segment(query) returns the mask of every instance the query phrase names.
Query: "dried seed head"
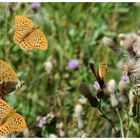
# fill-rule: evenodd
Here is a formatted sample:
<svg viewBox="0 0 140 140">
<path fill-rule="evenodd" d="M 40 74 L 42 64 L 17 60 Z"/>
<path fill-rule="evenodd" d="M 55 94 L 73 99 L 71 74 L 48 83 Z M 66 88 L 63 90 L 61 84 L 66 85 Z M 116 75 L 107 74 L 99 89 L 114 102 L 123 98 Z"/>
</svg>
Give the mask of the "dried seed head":
<svg viewBox="0 0 140 140">
<path fill-rule="evenodd" d="M 137 71 L 137 67 L 136 62 L 134 59 L 128 59 L 126 63 L 125 63 L 121 69 L 122 69 L 123 76 L 124 75 L 130 75 L 135 72 Z"/>
<path fill-rule="evenodd" d="M 120 45 L 124 47 L 126 50 L 130 50 L 133 46 L 134 41 L 135 43 L 136 38 L 136 34 L 126 34 L 122 33 L 118 35 L 119 41 L 120 41 Z"/>
<path fill-rule="evenodd" d="M 115 93 L 116 87 L 116 81 L 113 79 L 111 79 L 108 83 L 108 84 L 107 88 L 109 93 Z"/>
<path fill-rule="evenodd" d="M 114 107 L 118 106 L 118 100 L 115 93 L 111 93 L 110 95 L 110 99 L 112 107 Z"/>
<path fill-rule="evenodd" d="M 115 45 L 114 41 L 110 38 L 108 37 L 103 37 L 102 41 L 104 45 L 109 47 L 110 48 L 114 47 Z"/>
</svg>

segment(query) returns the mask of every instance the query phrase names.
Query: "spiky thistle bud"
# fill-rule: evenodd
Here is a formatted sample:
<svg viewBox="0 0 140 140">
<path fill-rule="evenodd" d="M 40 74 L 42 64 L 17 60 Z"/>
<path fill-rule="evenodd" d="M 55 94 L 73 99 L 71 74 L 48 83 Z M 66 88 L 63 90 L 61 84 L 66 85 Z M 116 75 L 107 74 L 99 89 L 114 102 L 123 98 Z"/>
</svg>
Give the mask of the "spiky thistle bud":
<svg viewBox="0 0 140 140">
<path fill-rule="evenodd" d="M 129 81 L 129 79 L 127 75 L 123 75 L 121 78 L 121 79 L 118 85 L 118 88 L 121 94 L 119 98 L 119 101 L 124 104 L 127 104 L 129 101 L 128 94 L 126 88 L 127 85 Z"/>
<path fill-rule="evenodd" d="M 112 79 L 108 82 L 107 89 L 109 93 L 115 93 L 116 89 L 116 81 L 113 79 Z"/>
<path fill-rule="evenodd" d="M 107 37 L 103 37 L 102 41 L 104 45 L 108 47 L 114 51 L 118 56 L 119 53 L 119 49 L 117 48 L 115 43 L 111 38 Z"/>
<path fill-rule="evenodd" d="M 115 93 L 111 93 L 110 95 L 110 99 L 112 107 L 117 107 L 118 105 L 118 101 L 117 97 Z"/>
</svg>

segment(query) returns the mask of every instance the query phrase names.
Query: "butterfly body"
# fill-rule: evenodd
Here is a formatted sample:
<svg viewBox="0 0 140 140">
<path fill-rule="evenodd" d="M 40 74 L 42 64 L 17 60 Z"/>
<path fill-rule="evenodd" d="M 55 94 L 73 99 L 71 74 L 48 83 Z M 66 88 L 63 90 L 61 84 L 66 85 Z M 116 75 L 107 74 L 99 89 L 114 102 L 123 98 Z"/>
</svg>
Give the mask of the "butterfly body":
<svg viewBox="0 0 140 140">
<path fill-rule="evenodd" d="M 1 99 L 0 100 L 0 136 L 6 136 L 11 133 L 14 132 L 19 132 L 23 131 L 26 127 L 26 123 L 24 119 L 20 114 L 16 113 L 16 111 L 9 106 L 6 102 Z"/>
<path fill-rule="evenodd" d="M 48 47 L 48 42 L 46 38 L 45 37 L 44 33 L 40 30 L 38 26 L 34 25 L 31 20 L 24 16 L 19 16 L 19 15 L 15 17 L 16 33 L 15 31 L 14 37 L 14 41 L 19 45 L 21 49 L 26 50 L 31 50 L 35 49 L 46 50 Z"/>
</svg>

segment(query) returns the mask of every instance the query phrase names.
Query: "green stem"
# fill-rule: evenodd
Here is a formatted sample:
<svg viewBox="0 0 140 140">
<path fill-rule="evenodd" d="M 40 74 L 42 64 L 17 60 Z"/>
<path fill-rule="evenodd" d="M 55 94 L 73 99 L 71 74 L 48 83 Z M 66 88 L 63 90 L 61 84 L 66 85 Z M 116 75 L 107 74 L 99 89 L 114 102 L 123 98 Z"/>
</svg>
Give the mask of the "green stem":
<svg viewBox="0 0 140 140">
<path fill-rule="evenodd" d="M 122 137 L 124 138 L 124 134 L 122 121 L 118 108 L 116 108 L 117 113 L 119 118 L 121 130 Z"/>
<path fill-rule="evenodd" d="M 102 115 L 102 117 L 106 119 L 111 125 L 112 127 L 115 131 L 117 134 L 117 131 L 114 124 L 111 119 L 108 118 L 102 110 L 103 109 L 99 108 L 98 109 Z"/>
</svg>

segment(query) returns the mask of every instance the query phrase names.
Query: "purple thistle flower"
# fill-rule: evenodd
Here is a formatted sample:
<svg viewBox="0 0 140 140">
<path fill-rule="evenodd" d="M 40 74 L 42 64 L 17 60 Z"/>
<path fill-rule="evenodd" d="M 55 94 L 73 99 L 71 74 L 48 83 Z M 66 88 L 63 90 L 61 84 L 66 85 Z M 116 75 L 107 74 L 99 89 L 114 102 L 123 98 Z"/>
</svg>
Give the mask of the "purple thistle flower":
<svg viewBox="0 0 140 140">
<path fill-rule="evenodd" d="M 35 2 L 33 3 L 32 4 L 32 9 L 35 10 L 39 9 L 41 5 L 39 2 Z"/>
<path fill-rule="evenodd" d="M 46 123 L 46 121 L 47 117 L 45 116 L 46 117 L 41 117 L 39 121 L 38 126 L 39 128 L 43 128 Z"/>
<path fill-rule="evenodd" d="M 128 76 L 127 75 L 123 75 L 121 78 L 122 81 L 124 82 L 128 82 L 129 80 Z"/>
<path fill-rule="evenodd" d="M 95 82 L 94 85 L 93 85 L 96 91 L 100 90 L 100 86 L 98 82 Z"/>
<path fill-rule="evenodd" d="M 78 68 L 79 67 L 79 63 L 78 60 L 74 59 L 73 59 L 71 60 L 70 60 L 68 64 L 70 69 L 73 69 L 74 70 Z"/>
</svg>

